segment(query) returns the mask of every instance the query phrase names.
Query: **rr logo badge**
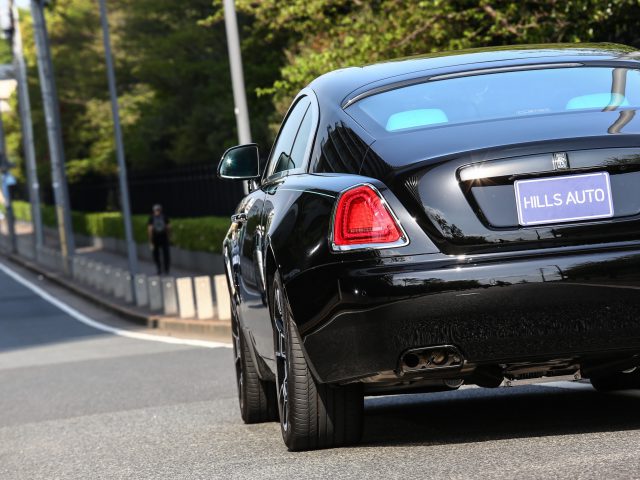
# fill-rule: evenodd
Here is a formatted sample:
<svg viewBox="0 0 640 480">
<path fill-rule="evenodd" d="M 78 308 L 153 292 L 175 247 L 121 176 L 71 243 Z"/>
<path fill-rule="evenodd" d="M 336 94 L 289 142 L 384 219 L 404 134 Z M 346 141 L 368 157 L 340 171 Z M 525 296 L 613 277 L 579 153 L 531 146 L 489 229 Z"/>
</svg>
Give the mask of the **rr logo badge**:
<svg viewBox="0 0 640 480">
<path fill-rule="evenodd" d="M 569 159 L 567 153 L 561 152 L 563 153 L 553 153 L 553 166 L 554 170 L 564 170 L 569 168 Z"/>
</svg>

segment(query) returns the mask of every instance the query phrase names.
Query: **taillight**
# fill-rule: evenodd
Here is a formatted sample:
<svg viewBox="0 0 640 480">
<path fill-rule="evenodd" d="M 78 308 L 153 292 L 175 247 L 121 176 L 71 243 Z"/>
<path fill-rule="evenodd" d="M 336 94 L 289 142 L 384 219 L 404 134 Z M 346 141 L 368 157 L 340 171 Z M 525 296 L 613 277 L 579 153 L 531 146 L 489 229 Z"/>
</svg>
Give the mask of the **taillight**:
<svg viewBox="0 0 640 480">
<path fill-rule="evenodd" d="M 361 185 L 343 192 L 339 197 L 334 216 L 333 235 L 333 247 L 339 250 L 344 249 L 362 247 L 369 245 L 388 246 L 405 243 L 405 237 L 402 230 L 379 193 L 370 185 Z"/>
</svg>

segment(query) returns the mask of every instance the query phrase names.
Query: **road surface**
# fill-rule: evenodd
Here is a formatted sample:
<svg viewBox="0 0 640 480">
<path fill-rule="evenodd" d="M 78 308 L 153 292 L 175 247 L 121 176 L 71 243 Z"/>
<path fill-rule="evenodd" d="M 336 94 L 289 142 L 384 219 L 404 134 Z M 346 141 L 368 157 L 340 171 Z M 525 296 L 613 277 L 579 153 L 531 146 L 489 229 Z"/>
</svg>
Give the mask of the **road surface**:
<svg viewBox="0 0 640 480">
<path fill-rule="evenodd" d="M 286 452 L 276 423 L 246 426 L 239 420 L 230 348 L 213 345 L 203 346 L 162 343 L 155 338 L 122 336 L 123 323 L 10 264 L 4 264 L 24 278 L 89 318 L 109 326 L 98 330 L 50 303 L 0 269 L 0 479 L 195 478 L 391 478 L 640 478 L 640 392 L 599 395 L 587 384 L 561 383 L 492 390 L 466 389 L 457 392 L 367 399 L 364 441 L 359 447 L 300 453 Z"/>
</svg>

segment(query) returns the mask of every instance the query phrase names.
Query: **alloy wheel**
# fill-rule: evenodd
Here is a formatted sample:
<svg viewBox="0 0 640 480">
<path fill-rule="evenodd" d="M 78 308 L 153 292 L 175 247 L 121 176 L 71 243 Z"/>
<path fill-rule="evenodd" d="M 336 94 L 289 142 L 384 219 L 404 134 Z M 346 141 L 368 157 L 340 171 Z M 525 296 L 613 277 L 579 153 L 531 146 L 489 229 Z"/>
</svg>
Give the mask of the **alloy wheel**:
<svg viewBox="0 0 640 480">
<path fill-rule="evenodd" d="M 284 310 L 284 301 L 281 288 L 277 285 L 274 292 L 274 310 L 273 314 L 274 318 L 276 338 L 275 354 L 276 358 L 276 370 L 278 393 L 278 407 L 282 429 L 286 432 L 288 428 L 288 373 L 289 367 L 287 353 L 287 331 Z"/>
<path fill-rule="evenodd" d="M 243 392 L 244 381 L 242 363 L 242 345 L 241 343 L 239 326 L 235 310 L 235 305 L 232 305 L 232 336 L 233 340 L 234 362 L 235 366 L 238 395 L 241 410 L 244 407 Z"/>
</svg>

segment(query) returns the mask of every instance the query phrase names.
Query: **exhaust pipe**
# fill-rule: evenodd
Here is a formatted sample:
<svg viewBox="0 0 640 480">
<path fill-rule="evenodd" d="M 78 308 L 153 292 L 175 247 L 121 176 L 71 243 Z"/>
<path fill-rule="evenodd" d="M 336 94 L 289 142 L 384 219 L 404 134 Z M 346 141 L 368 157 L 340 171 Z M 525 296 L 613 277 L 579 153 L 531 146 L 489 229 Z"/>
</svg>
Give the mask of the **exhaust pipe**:
<svg viewBox="0 0 640 480">
<path fill-rule="evenodd" d="M 464 358 L 460 352 L 456 347 L 449 345 L 440 346 L 426 347 L 408 350 L 401 356 L 400 363 L 400 369 L 402 373 L 428 371 L 444 369 L 457 369 L 462 367 L 464 363 Z"/>
</svg>

